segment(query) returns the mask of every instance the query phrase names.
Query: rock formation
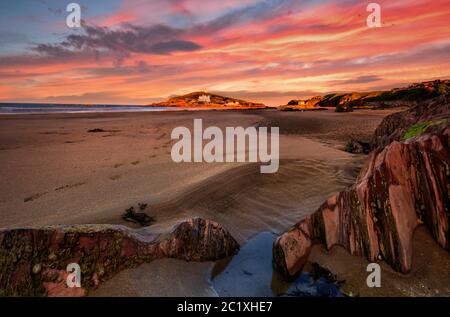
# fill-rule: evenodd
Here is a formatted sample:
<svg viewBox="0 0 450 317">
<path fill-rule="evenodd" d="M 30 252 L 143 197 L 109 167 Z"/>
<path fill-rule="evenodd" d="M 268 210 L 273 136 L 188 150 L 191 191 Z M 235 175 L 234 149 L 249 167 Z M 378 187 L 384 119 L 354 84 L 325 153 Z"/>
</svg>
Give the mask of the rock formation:
<svg viewBox="0 0 450 317">
<path fill-rule="evenodd" d="M 279 110 L 295 110 L 302 107 L 311 109 L 323 107 L 331 107 L 335 108 L 336 112 L 346 112 L 362 108 L 380 108 L 407 107 L 411 108 L 416 106 L 420 102 L 450 93 L 450 80 L 436 80 L 425 82 L 412 84 L 406 87 L 392 89 L 388 91 L 357 92 L 339 93 L 334 93 L 321 96 L 317 96 L 304 100 L 292 100 L 285 106 L 280 106 Z"/>
<path fill-rule="evenodd" d="M 122 215 L 122 219 L 126 221 L 135 223 L 140 225 L 144 227 L 149 225 L 155 221 L 153 217 L 148 216 L 144 211 L 146 209 L 147 205 L 148 204 L 139 204 L 139 208 L 140 212 L 135 211 L 133 206 L 129 207 L 131 208 L 126 209 L 125 213 Z"/>
<path fill-rule="evenodd" d="M 321 110 L 326 110 L 318 105 L 321 100 L 322 102 L 323 98 L 323 97 L 319 96 L 306 100 L 293 100 L 289 101 L 287 105 L 282 105 L 278 107 L 278 110 L 285 111 L 310 111 Z"/>
<path fill-rule="evenodd" d="M 171 98 L 166 101 L 149 105 L 153 107 L 175 107 L 190 108 L 203 107 L 214 108 L 237 109 L 256 109 L 267 108 L 264 104 L 251 102 L 233 98 L 218 95 L 205 92 L 194 92 L 189 94 L 175 97 Z"/>
<path fill-rule="evenodd" d="M 371 150 L 371 146 L 370 143 L 365 142 L 354 139 L 351 139 L 346 145 L 344 149 L 347 152 L 357 154 L 369 154 Z"/>
<path fill-rule="evenodd" d="M 428 102 L 424 102 L 413 108 L 402 112 L 395 113 L 385 118 L 377 128 L 372 139 L 372 148 L 381 148 L 389 144 L 394 141 L 401 141 L 407 130 L 411 127 L 421 122 L 435 122 L 439 123 L 436 127 L 437 129 L 441 125 L 440 121 L 450 119 L 450 93 L 433 99 Z"/>
<path fill-rule="evenodd" d="M 277 239 L 273 248 L 273 266 L 286 277 L 291 278 L 301 271 L 308 258 L 309 254 L 314 243 L 322 243 L 329 249 L 336 245 L 340 245 L 354 255 L 364 256 L 370 261 L 384 260 L 396 270 L 405 273 L 410 272 L 412 261 L 412 239 L 415 228 L 421 224 L 425 224 L 438 244 L 443 248 L 450 251 L 450 127 L 447 120 L 439 119 L 440 124 L 436 124 L 431 130 L 403 141 L 394 141 L 385 147 L 379 146 L 369 156 L 355 184 L 349 188 L 331 197 L 313 214 L 307 217 Z M 442 97 L 437 103 L 433 102 L 426 106 L 393 115 L 396 120 L 405 116 L 410 124 L 424 118 L 428 120 L 450 116 L 450 112 L 446 112 L 448 105 Z M 383 140 L 380 145 L 385 142 L 380 131 L 386 131 L 387 139 L 398 137 L 407 129 L 401 125 L 396 129 L 390 129 L 393 117 L 386 119 L 375 135 L 374 140 Z M 411 113 L 418 115 L 413 120 Z"/>
<path fill-rule="evenodd" d="M 134 267 L 142 263 L 165 257 L 193 261 L 211 261 L 234 255 L 240 247 L 232 236 L 218 224 L 207 220 L 197 218 L 180 223 L 169 234 L 155 235 L 143 229 L 135 230 L 120 225 L 93 225 L 55 226 L 42 228 L 10 229 L 0 230 L 0 296 L 82 296 L 122 269 Z M 66 284 L 67 273 L 66 268 L 69 263 L 78 263 L 81 268 L 81 288 L 69 288 Z"/>
</svg>

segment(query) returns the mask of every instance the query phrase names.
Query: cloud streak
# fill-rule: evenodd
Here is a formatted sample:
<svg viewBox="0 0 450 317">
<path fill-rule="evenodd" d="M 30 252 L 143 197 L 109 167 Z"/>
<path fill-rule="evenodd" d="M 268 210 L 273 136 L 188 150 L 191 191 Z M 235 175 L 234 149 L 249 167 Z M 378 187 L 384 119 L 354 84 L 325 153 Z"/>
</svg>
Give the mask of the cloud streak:
<svg viewBox="0 0 450 317">
<path fill-rule="evenodd" d="M 184 31 L 163 25 L 156 25 L 148 27 L 141 27 L 128 24 L 117 30 L 113 30 L 106 27 L 100 27 L 84 24 L 83 27 L 83 34 L 70 34 L 62 42 L 55 44 L 39 44 L 33 48 L 36 52 L 54 57 L 68 57 L 81 52 L 94 52 L 98 54 L 102 52 L 111 52 L 122 58 L 129 57 L 131 53 L 158 54 L 169 54 L 175 52 L 192 51 L 200 49 L 201 46 L 191 41 L 180 39 Z"/>
<path fill-rule="evenodd" d="M 383 28 L 369 29 L 366 24 L 366 3 L 354 0 L 339 1 L 255 0 L 206 1 L 200 0 L 159 0 L 145 1 L 115 0 L 117 4 L 113 9 L 98 0 L 87 1 L 86 14 L 95 10 L 96 15 L 86 15 L 82 30 L 60 29 L 64 21 L 52 24 L 41 21 L 42 30 L 37 43 L 29 43 L 35 36 L 22 26 L 28 22 L 22 19 L 16 25 L 0 26 L 0 39 L 5 39 L 0 56 L 0 74 L 4 74 L 0 87 L 1 99 L 14 101 L 23 98 L 38 100 L 66 101 L 79 95 L 93 103 L 109 100 L 105 94 L 113 92 L 123 103 L 128 98 L 131 103 L 185 93 L 200 90 L 207 90 L 275 105 L 281 104 L 292 98 L 337 91 L 365 91 L 382 87 L 393 87 L 398 84 L 445 77 L 450 66 L 450 30 L 447 25 L 450 18 L 450 9 L 445 0 L 430 1 L 378 0 L 382 8 Z M 35 26 L 39 17 L 29 17 L 30 25 Z M 58 13 L 59 4 L 55 2 L 51 7 Z M 53 18 L 62 19 L 65 15 L 54 14 Z M 19 45 L 24 45 L 22 50 L 12 53 Z"/>
</svg>

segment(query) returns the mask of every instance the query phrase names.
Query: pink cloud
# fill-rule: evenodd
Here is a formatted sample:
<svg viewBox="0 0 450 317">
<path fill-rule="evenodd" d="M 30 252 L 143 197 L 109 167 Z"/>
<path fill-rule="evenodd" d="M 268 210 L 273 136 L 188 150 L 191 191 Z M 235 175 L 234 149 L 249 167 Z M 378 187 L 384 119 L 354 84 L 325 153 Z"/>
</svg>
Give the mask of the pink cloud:
<svg viewBox="0 0 450 317">
<path fill-rule="evenodd" d="M 52 96 L 82 95 L 95 97 L 95 91 L 116 91 L 123 99 L 140 100 L 163 97 L 176 93 L 202 89 L 226 92 L 245 91 L 250 97 L 252 90 L 258 101 L 275 103 L 287 97 L 287 93 L 297 91 L 324 92 L 342 90 L 367 90 L 379 87 L 449 76 L 450 59 L 450 31 L 448 27 L 450 8 L 448 0 L 432 1 L 381 0 L 383 28 L 369 29 L 365 23 L 367 15 L 364 2 L 342 4 L 331 2 L 281 14 L 266 14 L 262 20 L 257 15 L 215 28 L 214 19 L 221 19 L 226 12 L 255 4 L 257 0 L 207 1 L 200 0 L 156 1 L 125 1 L 117 13 L 97 19 L 98 24 L 118 31 L 122 23 L 147 27 L 161 23 L 174 30 L 166 30 L 175 40 L 198 45 L 192 50 L 171 50 L 164 55 L 142 46 L 143 42 L 127 42 L 122 47 L 129 50 L 121 65 L 114 65 L 114 55 L 102 53 L 100 60 L 85 54 L 78 54 L 61 59 L 35 55 L 32 59 L 26 56 L 0 57 L 0 74 L 7 74 L 0 85 L 0 99 L 12 100 L 24 96 L 37 99 Z M 177 16 L 186 18 L 186 29 L 167 25 L 167 20 Z"/>
</svg>

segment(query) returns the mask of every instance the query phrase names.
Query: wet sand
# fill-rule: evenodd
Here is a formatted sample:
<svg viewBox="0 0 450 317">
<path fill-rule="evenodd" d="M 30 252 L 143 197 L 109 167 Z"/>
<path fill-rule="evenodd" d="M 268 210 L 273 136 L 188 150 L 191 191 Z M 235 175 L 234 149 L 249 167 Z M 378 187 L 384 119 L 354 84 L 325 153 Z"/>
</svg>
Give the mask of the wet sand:
<svg viewBox="0 0 450 317">
<path fill-rule="evenodd" d="M 157 220 L 148 230 L 165 231 L 177 222 L 188 217 L 199 216 L 219 222 L 242 244 L 261 232 L 280 233 L 317 208 L 327 197 L 353 183 L 365 157 L 342 152 L 345 143 L 351 136 L 367 141 L 384 116 L 392 112 L 367 110 L 352 113 L 316 112 L 280 112 L 273 110 L 254 110 L 250 111 L 197 111 L 146 113 L 7 115 L 0 116 L 0 185 L 0 227 L 16 227 L 58 224 L 107 223 L 134 226 L 121 220 L 121 214 L 130 206 L 146 202 L 149 206 L 148 213 Z M 174 127 L 183 126 L 191 128 L 195 118 L 203 118 L 203 126 L 216 126 L 223 128 L 230 126 L 280 126 L 280 169 L 276 174 L 260 174 L 260 164 L 234 163 L 174 163 L 171 159 L 171 132 Z M 212 272 L 217 270 L 216 263 L 189 263 L 173 260 L 161 260 L 121 272 L 91 295 L 142 295 L 213 296 L 220 295 L 213 286 Z M 105 132 L 89 133 L 91 129 L 101 129 Z"/>
<path fill-rule="evenodd" d="M 342 132 L 352 120 L 358 133 L 376 126 L 385 113 L 350 114 L 320 113 L 287 113 L 263 111 L 213 111 L 145 113 L 20 115 L 0 115 L 0 187 L 0 227 L 15 227 L 57 224 L 98 223 L 121 223 L 120 215 L 127 208 L 140 202 L 147 202 L 160 222 L 188 216 L 192 209 L 218 215 L 219 220 L 226 218 L 228 211 L 239 213 L 241 204 L 256 205 L 250 208 L 264 216 L 259 208 L 266 208 L 287 216 L 291 220 L 269 227 L 282 230 L 300 215 L 299 209 L 309 212 L 324 198 L 352 181 L 362 160 L 361 156 L 350 155 L 341 151 L 346 135 Z M 278 174 L 265 175 L 259 174 L 259 164 L 189 163 L 176 164 L 171 160 L 170 153 L 172 142 L 169 135 L 175 126 L 192 127 L 194 118 L 203 118 L 204 126 L 211 125 L 223 128 L 229 126 L 280 125 L 280 169 Z M 331 145 L 315 141 L 326 136 Z M 104 133 L 88 133 L 93 129 L 104 129 Z M 304 125 L 312 127 L 301 131 L 294 130 Z M 280 222 L 270 215 L 268 221 Z M 293 210 L 298 212 L 291 217 L 287 214 Z M 261 196 L 268 200 L 259 202 Z"/>
<path fill-rule="evenodd" d="M 413 248 L 413 262 L 411 272 L 407 274 L 397 273 L 388 265 L 384 262 L 380 262 L 381 270 L 381 288 L 369 288 L 366 283 L 366 279 L 369 274 L 366 269 L 369 262 L 364 258 L 350 255 L 346 250 L 341 247 L 337 246 L 328 251 L 323 247 L 318 245 L 313 248 L 309 261 L 315 262 L 319 263 L 336 274 L 339 280 L 345 280 L 346 282 L 343 287 L 343 291 L 354 296 L 440 296 L 450 296 L 450 254 L 438 246 L 431 236 L 425 226 L 419 226 L 414 233 Z"/>
</svg>

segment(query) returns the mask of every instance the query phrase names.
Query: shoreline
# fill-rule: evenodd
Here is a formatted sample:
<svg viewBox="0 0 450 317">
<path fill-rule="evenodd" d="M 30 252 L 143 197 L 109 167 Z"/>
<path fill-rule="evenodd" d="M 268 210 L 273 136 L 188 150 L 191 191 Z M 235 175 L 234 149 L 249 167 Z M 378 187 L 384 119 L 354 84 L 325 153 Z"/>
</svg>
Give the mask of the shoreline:
<svg viewBox="0 0 450 317">
<path fill-rule="evenodd" d="M 111 113 L 134 113 L 157 112 L 193 111 L 248 111 L 271 110 L 277 110 L 277 107 L 267 107 L 263 108 L 249 107 L 187 107 L 167 106 L 163 107 L 151 106 L 75 106 L 68 105 L 61 107 L 84 109 L 82 110 L 71 110 L 51 111 L 52 107 L 57 108 L 57 106 L 50 105 L 48 112 L 44 110 L 40 111 L 30 111 L 6 112 L 2 111 L 2 108 L 15 108 L 13 107 L 0 107 L 0 115 L 35 115 L 40 114 L 44 115 L 55 114 L 83 114 L 90 113 L 94 114 Z M 16 107 L 21 110 L 27 108 Z M 324 108 L 323 110 L 328 110 Z"/>
</svg>

